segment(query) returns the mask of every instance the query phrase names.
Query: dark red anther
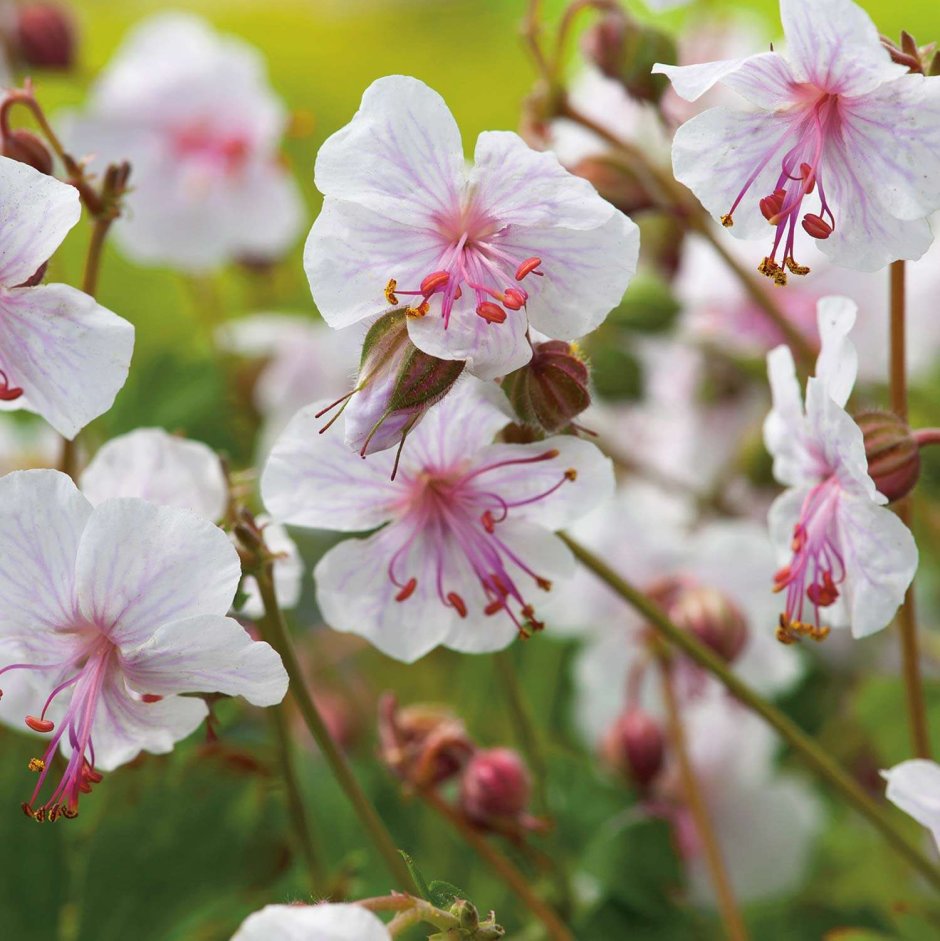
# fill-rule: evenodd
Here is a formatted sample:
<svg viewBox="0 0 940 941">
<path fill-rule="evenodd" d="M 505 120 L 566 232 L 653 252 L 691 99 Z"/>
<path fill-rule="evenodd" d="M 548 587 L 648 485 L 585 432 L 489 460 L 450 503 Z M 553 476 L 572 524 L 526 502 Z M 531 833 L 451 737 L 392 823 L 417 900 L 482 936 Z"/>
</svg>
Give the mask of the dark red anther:
<svg viewBox="0 0 940 941">
<path fill-rule="evenodd" d="M 814 168 L 807 163 L 801 163 L 801 174 L 805 194 L 810 194 L 814 191 L 816 182 L 816 173 Z"/>
<path fill-rule="evenodd" d="M 403 602 L 409 598 L 415 591 L 417 584 L 416 578 L 412 577 L 396 595 L 394 599 L 398 602 Z"/>
<path fill-rule="evenodd" d="M 823 572 L 822 579 L 822 584 L 818 583 L 811 584 L 807 590 L 807 595 L 814 605 L 821 607 L 825 607 L 834 603 L 839 596 L 839 592 L 829 572 Z"/>
<path fill-rule="evenodd" d="M 541 264 L 541 259 L 537 257 L 530 257 L 522 262 L 516 270 L 515 277 L 517 281 L 521 281 L 530 274 L 535 274 L 542 277 L 543 273 L 537 270 Z"/>
<path fill-rule="evenodd" d="M 160 701 L 163 699 L 163 695 L 152 694 L 143 694 L 141 697 L 142 702 L 149 704 L 155 703 Z"/>
<path fill-rule="evenodd" d="M 818 239 L 826 239 L 833 233 L 833 227 L 818 215 L 814 214 L 806 214 L 802 221 L 802 227 L 811 236 Z"/>
<path fill-rule="evenodd" d="M 424 296 L 429 296 L 445 286 L 448 282 L 450 278 L 450 274 L 446 271 L 441 270 L 432 273 L 426 276 L 422 281 L 420 287 L 420 291 Z"/>
<path fill-rule="evenodd" d="M 507 316 L 506 312 L 498 305 L 492 302 L 484 301 L 479 304 L 476 309 L 476 314 L 489 323 L 502 323 L 506 320 Z"/>
<path fill-rule="evenodd" d="M 503 299 L 504 306 L 511 310 L 517 310 L 522 308 L 526 304 L 527 297 L 523 292 L 515 288 L 509 288 L 504 292 Z"/>
<path fill-rule="evenodd" d="M 462 597 L 455 592 L 451 592 L 447 594 L 447 599 L 457 612 L 461 618 L 465 618 L 467 615 L 467 607 Z"/>
<path fill-rule="evenodd" d="M 5 401 L 13 401 L 19 398 L 23 395 L 23 388 L 10 386 L 7 375 L 0 369 L 0 400 Z"/>
<path fill-rule="evenodd" d="M 485 607 L 484 612 L 485 616 L 491 616 L 496 614 L 505 608 L 505 601 L 501 599 L 498 599 L 491 602 Z"/>
<path fill-rule="evenodd" d="M 786 194 L 784 189 L 778 189 L 772 194 L 761 199 L 759 205 L 761 212 L 768 221 L 773 222 L 774 218 L 778 215 L 782 208 Z"/>
<path fill-rule="evenodd" d="M 55 727 L 53 721 L 29 715 L 25 716 L 25 722 L 28 727 L 38 733 L 47 733 L 52 731 Z"/>
<path fill-rule="evenodd" d="M 486 532 L 491 534 L 494 532 L 495 524 L 491 511 L 487 510 L 481 515 L 481 522 Z"/>
<path fill-rule="evenodd" d="M 779 592 L 788 584 L 791 579 L 791 570 L 789 566 L 784 566 L 775 573 L 774 578 L 774 583 L 773 592 Z"/>
</svg>

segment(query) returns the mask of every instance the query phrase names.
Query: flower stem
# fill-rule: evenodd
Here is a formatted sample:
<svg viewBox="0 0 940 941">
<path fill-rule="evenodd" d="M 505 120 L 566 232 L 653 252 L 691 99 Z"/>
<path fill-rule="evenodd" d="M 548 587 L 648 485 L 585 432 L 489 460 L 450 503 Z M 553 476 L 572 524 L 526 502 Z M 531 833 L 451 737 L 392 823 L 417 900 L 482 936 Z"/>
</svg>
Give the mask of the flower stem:
<svg viewBox="0 0 940 941">
<path fill-rule="evenodd" d="M 904 680 L 909 721 L 915 754 L 921 758 L 929 758 L 931 752 L 919 658 L 917 623 L 913 584 L 908 589 L 897 619 L 900 637 Z M 906 422 L 908 418 L 907 374 L 906 369 L 906 316 L 905 261 L 894 261 L 890 267 L 890 388 L 891 406 L 896 415 Z M 911 527 L 911 498 L 907 497 L 896 505 L 896 513 L 906 526 Z"/>
<path fill-rule="evenodd" d="M 417 790 L 422 800 L 455 828 L 462 838 L 500 877 L 545 928 L 551 941 L 575 941 L 574 936 L 561 920 L 554 910 L 535 894 L 526 875 L 515 866 L 513 862 L 488 841 L 463 815 L 449 804 L 435 791 L 429 788 Z"/>
<path fill-rule="evenodd" d="M 564 533 L 558 534 L 580 561 L 645 618 L 648 624 L 691 659 L 713 675 L 740 701 L 765 720 L 813 771 L 819 775 L 852 806 L 874 826 L 894 849 L 902 857 L 936 888 L 940 891 L 940 869 L 918 848 L 910 844 L 885 808 L 871 798 L 861 786 L 816 742 L 775 706 L 762 697 L 728 668 L 725 662 L 690 633 L 678 627 L 643 593 L 620 576 L 601 559 Z"/>
<path fill-rule="evenodd" d="M 686 804 L 692 816 L 715 892 L 721 918 L 729 941 L 747 941 L 748 933 L 739 909 L 706 804 L 703 798 L 689 753 L 681 715 L 672 678 L 668 654 L 664 652 L 658 657 L 669 738 L 677 761 L 679 774 Z"/>
<path fill-rule="evenodd" d="M 278 764 L 285 785 L 289 810 L 299 843 L 307 865 L 313 896 L 320 897 L 327 897 L 327 879 L 321 854 L 316 845 L 307 815 L 305 811 L 304 802 L 296 772 L 293 753 L 283 703 L 268 710 L 278 750 Z"/>
<path fill-rule="evenodd" d="M 913 430 L 911 434 L 916 443 L 921 447 L 940 444 L 940 428 L 925 428 Z"/>
<path fill-rule="evenodd" d="M 290 680 L 290 689 L 308 728 L 341 787 L 390 872 L 402 890 L 412 893 L 417 888 L 391 836 L 353 774 L 345 757 L 334 741 L 305 683 L 301 667 L 276 596 L 272 574 L 272 563 L 267 562 L 257 570 L 256 577 L 265 612 L 259 624 L 266 638 L 281 656 Z"/>
</svg>

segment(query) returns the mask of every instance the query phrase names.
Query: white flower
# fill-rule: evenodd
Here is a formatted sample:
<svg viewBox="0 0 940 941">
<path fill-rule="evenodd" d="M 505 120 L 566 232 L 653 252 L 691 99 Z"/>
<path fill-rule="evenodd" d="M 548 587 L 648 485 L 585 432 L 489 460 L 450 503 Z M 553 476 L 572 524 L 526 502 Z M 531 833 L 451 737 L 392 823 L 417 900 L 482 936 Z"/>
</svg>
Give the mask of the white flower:
<svg viewBox="0 0 940 941">
<path fill-rule="evenodd" d="M 569 575 L 574 563 L 568 550 L 551 533 L 591 509 L 612 487 L 611 465 L 592 444 L 568 436 L 527 445 L 491 443 L 510 418 L 499 390 L 470 379 L 458 385 L 411 434 L 394 480 L 389 478 L 395 455 L 384 451 L 363 461 L 336 436 L 318 435 L 317 404 L 300 411 L 277 442 L 263 474 L 261 488 L 265 505 L 275 518 L 290 524 L 351 532 L 380 529 L 366 539 L 348 539 L 329 551 L 314 569 L 318 601 L 326 622 L 336 629 L 362 634 L 384 653 L 411 662 L 440 644 L 464 652 L 492 651 L 507 646 L 518 632 L 539 627 L 530 599 L 533 586 L 548 591 L 552 578 Z"/>
<path fill-rule="evenodd" d="M 529 324 L 553 338 L 574 339 L 594 329 L 619 302 L 636 266 L 639 242 L 637 226 L 598 196 L 589 183 L 567 173 L 552 154 L 533 152 L 515 133 L 487 131 L 477 141 L 473 168 L 467 169 L 458 127 L 442 98 L 415 78 L 392 76 L 380 79 L 367 89 L 354 120 L 324 143 L 317 158 L 316 183 L 326 199 L 306 245 L 305 263 L 315 301 L 330 326 L 342 327 L 373 316 L 399 295 L 414 299 L 408 330 L 416 347 L 441 359 L 466 360 L 474 374 L 490 379 L 522 366 L 532 356 L 526 333 Z"/>
<path fill-rule="evenodd" d="M 59 284 L 27 284 L 52 255 L 81 216 L 77 189 L 11 159 L 0 157 L 0 213 L 5 221 L 0 236 L 0 408 L 23 408 L 38 413 L 65 437 L 72 439 L 86 424 L 109 409 L 127 377 L 134 340 L 133 325 L 99 305 L 92 297 L 70 286 Z"/>
<path fill-rule="evenodd" d="M 80 795 L 101 778 L 96 768 L 110 771 L 145 750 L 163 754 L 198 727 L 208 712 L 204 701 L 180 693 L 217 692 L 242 696 L 260 707 L 279 703 L 287 690 L 287 676 L 276 653 L 267 644 L 253 641 L 237 622 L 225 616 L 239 583 L 240 566 L 237 554 L 222 530 L 187 510 L 152 505 L 136 499 L 109 500 L 95 509 L 66 476 L 55 471 L 39 470 L 12 473 L 0 481 L 0 674 L 28 675 L 29 691 L 18 691 L 17 705 L 29 698 L 28 728 L 52 736 L 42 757 L 35 764 L 39 779 L 24 809 L 38 819 L 75 816 Z M 68 759 L 58 785 L 46 787 L 59 751 Z M 0 702 L 5 721 L 21 718 L 7 714 L 8 702 Z"/>
<path fill-rule="evenodd" d="M 818 326 L 822 345 L 815 376 L 807 382 L 805 411 L 790 349 L 780 345 L 766 357 L 774 405 L 764 425 L 765 444 L 774 458 L 774 477 L 788 488 L 774 501 L 769 518 L 771 536 L 783 566 L 775 577 L 775 590 L 786 592 L 778 636 L 788 642 L 802 633 L 821 637 L 821 608 L 829 608 L 830 626 L 851 626 L 853 637 L 862 638 L 887 626 L 900 604 L 917 568 L 918 554 L 912 535 L 896 515 L 882 505 L 886 502 L 869 475 L 862 432 L 844 408 L 855 382 L 858 356 L 848 336 L 856 318 L 856 306 L 847 298 L 831 297 L 818 302 Z"/>
<path fill-rule="evenodd" d="M 940 206 L 940 79 L 910 74 L 904 66 L 893 63 L 868 15 L 850 0 L 781 0 L 781 16 L 787 41 L 787 56 L 773 51 L 741 58 L 683 67 L 657 65 L 654 70 L 669 76 L 678 95 L 694 101 L 720 81 L 743 97 L 749 107 L 738 110 L 717 106 L 695 117 L 678 129 L 672 151 L 675 177 L 694 191 L 706 208 L 744 239 L 756 237 L 771 224 L 775 231 L 772 248 L 759 270 L 781 284 L 787 273 L 805 274 L 807 269 L 794 258 L 798 222 L 834 262 L 858 270 L 875 270 L 898 258 L 920 258 L 933 238 L 926 218 Z M 806 211 L 810 197 L 819 204 Z"/>
<path fill-rule="evenodd" d="M 91 154 L 98 169 L 107 161 L 129 160 L 132 165 L 132 189 L 126 201 L 127 211 L 114 228 L 116 237 L 125 252 L 140 263 L 169 265 L 186 270 L 205 270 L 237 258 L 277 258 L 289 248 L 299 234 L 304 213 L 298 188 L 280 160 L 278 147 L 286 122 L 285 109 L 269 87 L 260 53 L 239 39 L 217 35 L 206 21 L 183 13 L 161 13 L 136 26 L 95 86 L 86 113 L 73 119 L 66 135 L 73 150 Z"/>
<path fill-rule="evenodd" d="M 905 761 L 886 771 L 880 772 L 887 782 L 886 797 L 902 810 L 928 829 L 940 849 L 940 765 L 933 761 L 922 759 L 913 759 Z"/>
<path fill-rule="evenodd" d="M 248 917 L 230 941 L 390 941 L 391 936 L 383 923 L 371 912 L 354 904 L 341 904 L 322 903 L 315 905 L 270 905 Z"/>
</svg>

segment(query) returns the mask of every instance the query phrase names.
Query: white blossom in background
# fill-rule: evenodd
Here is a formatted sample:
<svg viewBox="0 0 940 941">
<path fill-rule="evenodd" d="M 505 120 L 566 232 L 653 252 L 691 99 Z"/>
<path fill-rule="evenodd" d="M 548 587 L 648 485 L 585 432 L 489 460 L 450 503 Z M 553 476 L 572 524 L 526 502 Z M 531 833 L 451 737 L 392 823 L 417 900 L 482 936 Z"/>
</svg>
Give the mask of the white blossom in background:
<svg viewBox="0 0 940 941">
<path fill-rule="evenodd" d="M 493 438 L 511 420 L 499 390 L 474 380 L 463 381 L 430 413 L 408 438 L 395 478 L 391 478 L 395 455 L 384 451 L 364 461 L 336 435 L 318 435 L 318 403 L 298 412 L 275 446 L 262 477 L 262 498 L 274 519 L 294 525 L 349 532 L 377 531 L 365 539 L 347 539 L 325 554 L 314 571 L 318 602 L 326 622 L 335 629 L 361 634 L 386 654 L 410 663 L 440 644 L 467 653 L 505 648 L 517 634 L 539 628 L 531 592 L 550 590 L 554 579 L 568 577 L 575 566 L 570 552 L 552 533 L 587 512 L 613 488 L 611 464 L 592 444 L 566 435 L 527 445 L 493 443 Z"/>
<path fill-rule="evenodd" d="M 62 438 L 50 426 L 38 420 L 26 422 L 19 421 L 11 416 L 7 417 L 0 416 L 0 477 L 13 471 L 56 466 L 62 451 Z"/>
<path fill-rule="evenodd" d="M 330 326 L 342 327 L 373 317 L 402 296 L 413 306 L 408 325 L 411 340 L 421 351 L 443 359 L 468 361 L 468 369 L 481 378 L 493 378 L 517 369 L 531 358 L 531 349 L 526 334 L 529 324 L 552 338 L 575 339 L 595 328 L 619 302 L 635 270 L 639 244 L 637 226 L 597 195 L 588 182 L 568 174 L 551 154 L 534 151 L 512 132 L 486 132 L 478 138 L 472 169 L 466 165 L 458 126 L 442 98 L 419 80 L 403 76 L 387 76 L 370 85 L 352 122 L 327 140 L 317 157 L 316 182 L 326 201 L 305 245 L 305 265 L 316 305 Z"/>
<path fill-rule="evenodd" d="M 30 284 L 81 217 L 78 190 L 19 162 L 0 156 L 0 213 L 5 221 L 0 236 L 0 409 L 24 409 L 37 413 L 65 437 L 72 439 L 86 424 L 108 410 L 127 378 L 134 342 L 134 327 L 78 289 L 62 284 Z"/>
<path fill-rule="evenodd" d="M 882 771 L 882 777 L 887 781 L 886 798 L 929 830 L 934 841 L 940 850 L 940 766 L 936 762 L 924 759 L 911 759 L 903 762 L 886 771 Z"/>
<path fill-rule="evenodd" d="M 248 917 L 230 941 L 391 941 L 391 936 L 382 921 L 369 911 L 354 904 L 321 903 L 314 905 L 269 905 Z"/>
<path fill-rule="evenodd" d="M 112 770 L 144 752 L 165 753 L 199 726 L 208 713 L 205 701 L 181 693 L 212 692 L 240 695 L 259 707 L 277 704 L 286 694 L 288 679 L 278 655 L 265 643 L 253 641 L 241 625 L 226 616 L 239 582 L 241 564 L 234 548 L 222 530 L 188 510 L 156 506 L 137 499 L 111 499 L 94 508 L 68 477 L 55 470 L 16 471 L 0 480 L 0 675 L 18 685 L 14 701 L 0 701 L 0 714 L 7 723 L 22 721 L 33 731 L 49 737 L 42 756 L 29 764 L 39 777 L 24 810 L 40 820 L 76 815 L 80 795 L 101 779 L 100 770 Z M 67 761 L 61 775 L 55 757 L 60 752 Z M 9 713 L 29 702 L 27 716 Z"/>
<path fill-rule="evenodd" d="M 115 237 L 121 247 L 134 261 L 200 272 L 237 259 L 277 260 L 293 245 L 302 228 L 304 209 L 299 190 L 280 156 L 279 146 L 288 119 L 285 108 L 268 83 L 264 61 L 258 51 L 238 38 L 218 35 L 206 21 L 185 13 L 159 13 L 135 27 L 93 88 L 84 112 L 67 118 L 65 136 L 72 151 L 92 156 L 92 168 L 100 171 L 107 162 L 130 160 L 133 171 L 125 212 L 115 225 Z"/>
</svg>

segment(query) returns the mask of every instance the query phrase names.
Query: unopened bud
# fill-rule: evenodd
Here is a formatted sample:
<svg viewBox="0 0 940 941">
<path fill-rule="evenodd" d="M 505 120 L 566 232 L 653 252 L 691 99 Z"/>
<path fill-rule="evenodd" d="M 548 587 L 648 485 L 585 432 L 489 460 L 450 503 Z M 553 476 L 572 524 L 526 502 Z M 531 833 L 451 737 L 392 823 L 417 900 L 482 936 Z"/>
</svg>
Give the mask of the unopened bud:
<svg viewBox="0 0 940 941">
<path fill-rule="evenodd" d="M 512 750 L 505 747 L 478 751 L 473 757 L 464 771 L 461 781 L 460 800 L 463 811 L 471 819 L 480 823 L 504 819 L 515 820 L 524 815 L 529 803 L 532 787 L 531 777 L 520 756 Z"/>
<path fill-rule="evenodd" d="M 51 175 L 53 170 L 53 159 L 48 149 L 38 136 L 26 130 L 14 129 L 4 136 L 2 144 L 2 152 L 4 156 L 31 166 L 43 174 Z"/>
<path fill-rule="evenodd" d="M 522 424 L 552 433 L 568 427 L 573 419 L 590 405 L 589 370 L 583 358 L 575 346 L 563 341 L 554 340 L 535 344 L 532 357 L 528 363 L 505 378 L 502 386 Z"/>
<path fill-rule="evenodd" d="M 675 43 L 668 34 L 637 21 L 620 9 L 613 8 L 583 35 L 583 48 L 585 54 L 607 77 L 619 81 L 635 99 L 657 103 L 669 84 L 664 76 L 651 74 L 652 67 L 658 63 L 672 64 L 676 62 L 677 54 Z"/>
<path fill-rule="evenodd" d="M 856 415 L 856 422 L 862 430 L 869 473 L 879 492 L 891 502 L 901 499 L 913 489 L 919 477 L 920 469 L 920 457 L 918 444 L 906 423 L 895 414 L 878 411 L 866 411 Z"/>
<path fill-rule="evenodd" d="M 16 31 L 19 55 L 27 66 L 38 68 L 64 70 L 73 67 L 75 56 L 76 36 L 73 18 L 67 10 L 54 3 L 34 2 L 17 6 Z"/>
<path fill-rule="evenodd" d="M 495 913 L 491 912 L 485 920 L 481 920 L 477 909 L 472 903 L 464 899 L 458 899 L 449 910 L 449 914 L 457 918 L 459 923 L 457 928 L 444 935 L 434 937 L 459 938 L 468 941 L 496 941 L 504 936 L 505 930 L 495 922 Z"/>
<path fill-rule="evenodd" d="M 625 214 L 632 214 L 653 207 L 654 202 L 632 171 L 621 162 L 611 157 L 589 155 L 570 168 L 571 172 L 587 180 L 603 198 Z"/>
<path fill-rule="evenodd" d="M 346 410 L 346 443 L 363 456 L 385 450 L 399 444 L 433 405 L 440 401 L 453 386 L 464 370 L 464 361 L 443 360 L 429 355 L 415 347 L 408 336 L 407 323 L 408 314 L 405 309 L 396 309 L 382 316 L 372 327 L 365 338 L 355 393 Z"/>
<path fill-rule="evenodd" d="M 674 601 L 668 608 L 669 617 L 679 626 L 684 628 L 694 635 L 727 663 L 733 662 L 745 646 L 748 636 L 747 621 L 738 607 L 723 593 L 714 588 L 702 586 L 691 586 L 680 589 Z"/>
<path fill-rule="evenodd" d="M 601 748 L 601 754 L 609 766 L 623 775 L 640 789 L 645 790 L 658 775 L 663 765 L 665 749 L 665 739 L 659 724 L 649 713 L 636 707 L 628 709 L 619 716 L 604 738 Z"/>
</svg>

